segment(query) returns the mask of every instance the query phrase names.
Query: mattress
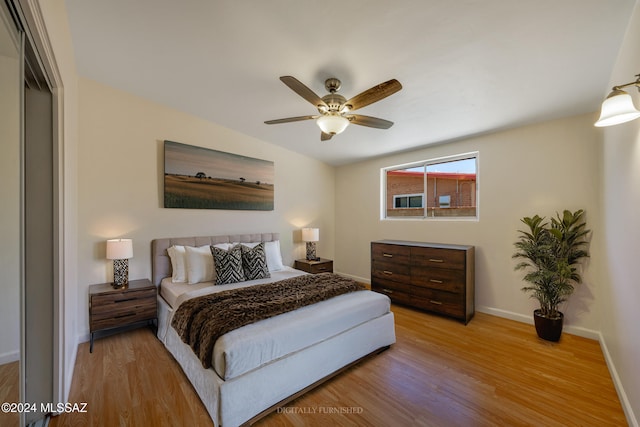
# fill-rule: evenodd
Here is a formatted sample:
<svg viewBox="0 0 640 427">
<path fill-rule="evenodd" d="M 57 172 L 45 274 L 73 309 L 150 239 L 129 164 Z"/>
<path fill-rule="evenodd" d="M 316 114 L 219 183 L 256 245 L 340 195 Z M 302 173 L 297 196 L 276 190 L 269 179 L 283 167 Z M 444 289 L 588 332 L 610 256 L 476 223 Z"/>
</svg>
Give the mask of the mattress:
<svg viewBox="0 0 640 427">
<path fill-rule="evenodd" d="M 387 296 L 370 291 L 357 291 L 333 298 L 236 329 L 220 337 L 216 342 L 214 348 L 212 365 L 217 374 L 226 381 L 261 367 L 279 359 L 331 338 L 337 335 L 390 312 L 390 301 Z"/>
<path fill-rule="evenodd" d="M 216 341 L 212 358 L 212 367 L 221 379 L 228 380 L 260 368 L 268 364 L 330 338 L 390 312 L 390 299 L 385 295 L 366 290 L 349 293 L 245 326 L 226 333 Z M 221 291 L 276 281 L 306 273 L 287 267 L 283 270 L 272 272 L 272 278 L 216 286 L 209 282 L 192 285 L 181 283 L 172 283 L 170 278 L 164 279 L 161 284 L 161 296 L 174 309 L 188 299 Z M 169 314 L 168 325 L 173 311 Z"/>
<path fill-rule="evenodd" d="M 270 271 L 271 278 L 254 280 L 231 284 L 221 285 L 215 285 L 214 282 L 203 282 L 195 284 L 179 283 L 172 282 L 171 277 L 167 277 L 162 280 L 160 284 L 160 294 L 171 307 L 175 308 L 184 300 L 197 296 L 215 292 L 261 284 L 268 283 L 306 274 L 305 272 L 285 266 L 282 270 Z"/>
</svg>

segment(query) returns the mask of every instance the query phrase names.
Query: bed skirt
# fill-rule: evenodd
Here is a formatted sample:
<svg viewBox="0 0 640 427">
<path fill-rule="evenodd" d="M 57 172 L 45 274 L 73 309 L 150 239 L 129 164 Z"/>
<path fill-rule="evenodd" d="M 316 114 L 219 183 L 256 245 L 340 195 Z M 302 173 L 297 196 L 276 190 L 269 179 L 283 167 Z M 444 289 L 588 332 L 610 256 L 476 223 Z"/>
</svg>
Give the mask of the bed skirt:
<svg viewBox="0 0 640 427">
<path fill-rule="evenodd" d="M 172 308 L 159 296 L 159 320 L 158 337 L 180 365 L 200 397 L 216 426 L 232 427 L 241 425 L 271 407 L 355 361 L 378 350 L 389 346 L 395 342 L 394 319 L 391 312 L 347 330 L 329 339 L 325 340 L 254 370 L 227 381 L 222 380 L 213 369 L 204 369 L 197 357 L 188 345 L 182 342 L 176 331 L 168 325 Z"/>
</svg>

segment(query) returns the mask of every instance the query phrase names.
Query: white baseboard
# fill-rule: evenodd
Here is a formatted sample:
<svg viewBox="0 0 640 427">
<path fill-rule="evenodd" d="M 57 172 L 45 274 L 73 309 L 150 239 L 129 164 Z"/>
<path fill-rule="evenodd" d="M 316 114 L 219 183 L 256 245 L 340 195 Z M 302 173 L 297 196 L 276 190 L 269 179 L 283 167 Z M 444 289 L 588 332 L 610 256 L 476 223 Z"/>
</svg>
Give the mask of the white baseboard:
<svg viewBox="0 0 640 427">
<path fill-rule="evenodd" d="M 8 352 L 0 354 L 0 365 L 13 362 L 21 360 L 20 359 L 20 354 L 19 350 L 15 350 L 17 351 Z"/>
<path fill-rule="evenodd" d="M 613 362 L 605 340 L 601 334 L 599 334 L 599 340 L 602 351 L 619 398 L 629 426 L 634 427 L 640 427 L 639 422 L 634 413 L 631 403 L 630 403 Z"/>
<path fill-rule="evenodd" d="M 80 343 L 76 338 L 76 343 L 73 347 L 72 353 L 69 361 L 69 365 L 66 368 L 66 376 L 63 391 L 64 395 L 64 399 L 61 401 L 68 402 L 70 391 L 72 385 L 75 368 L 77 358 L 78 348 Z"/>
<path fill-rule="evenodd" d="M 501 317 L 533 325 L 533 317 L 528 315 L 522 315 L 522 314 L 494 308 L 486 306 L 477 306 L 476 311 Z M 600 333 L 597 331 L 585 328 L 565 324 L 562 331 L 571 334 L 594 340 L 600 340 Z"/>
</svg>

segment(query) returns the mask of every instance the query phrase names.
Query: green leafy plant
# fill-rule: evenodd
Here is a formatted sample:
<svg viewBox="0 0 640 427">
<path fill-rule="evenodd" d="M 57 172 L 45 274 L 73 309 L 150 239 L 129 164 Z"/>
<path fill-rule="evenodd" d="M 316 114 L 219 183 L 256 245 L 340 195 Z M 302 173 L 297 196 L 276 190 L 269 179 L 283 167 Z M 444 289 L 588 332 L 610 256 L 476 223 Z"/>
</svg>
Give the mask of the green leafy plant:
<svg viewBox="0 0 640 427">
<path fill-rule="evenodd" d="M 572 213 L 565 209 L 562 215 L 558 214 L 548 222 L 545 218 L 537 215 L 520 219 L 527 226 L 529 230 L 517 230 L 520 234 L 519 240 L 514 243 L 517 251 L 512 257 L 521 260 L 514 269 L 527 271 L 523 279 L 531 285 L 521 288 L 532 298 L 537 299 L 540 305 L 540 314 L 545 317 L 553 319 L 561 317 L 557 307 L 573 293 L 575 285 L 582 282 L 579 267 L 580 260 L 589 256 L 587 235 L 591 232 L 586 227 L 583 209 Z"/>
</svg>

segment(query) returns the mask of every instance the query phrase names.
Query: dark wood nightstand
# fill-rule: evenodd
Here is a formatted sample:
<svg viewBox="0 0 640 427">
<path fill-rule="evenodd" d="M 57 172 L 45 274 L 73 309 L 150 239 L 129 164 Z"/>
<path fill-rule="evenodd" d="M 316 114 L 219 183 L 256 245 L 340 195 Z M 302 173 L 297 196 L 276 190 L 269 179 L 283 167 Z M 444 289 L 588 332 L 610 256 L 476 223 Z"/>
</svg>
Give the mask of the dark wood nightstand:
<svg viewBox="0 0 640 427">
<path fill-rule="evenodd" d="M 327 272 L 333 272 L 333 260 L 320 258 L 318 261 L 311 260 L 301 259 L 295 261 L 295 268 L 309 273 L 315 274 Z"/>
<path fill-rule="evenodd" d="M 91 338 L 90 347 L 90 352 L 92 352 L 95 333 L 143 323 L 157 325 L 157 288 L 147 279 L 131 280 L 126 288 L 114 289 L 111 283 L 98 284 L 89 286 L 89 317 Z"/>
</svg>

